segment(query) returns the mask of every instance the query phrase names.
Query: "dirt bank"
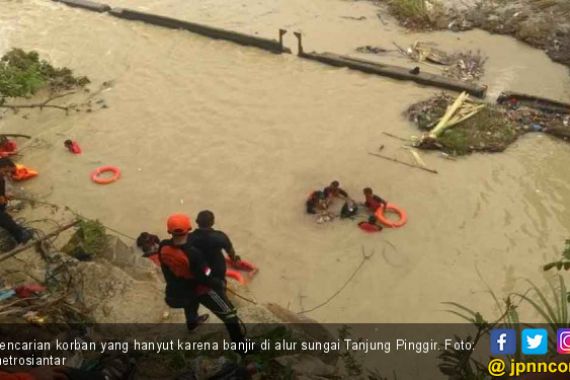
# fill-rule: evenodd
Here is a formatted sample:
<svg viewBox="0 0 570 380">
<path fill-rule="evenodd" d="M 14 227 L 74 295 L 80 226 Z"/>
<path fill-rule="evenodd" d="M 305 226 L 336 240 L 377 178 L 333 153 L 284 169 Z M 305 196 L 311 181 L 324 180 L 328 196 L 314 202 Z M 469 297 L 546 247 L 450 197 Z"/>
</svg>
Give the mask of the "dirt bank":
<svg viewBox="0 0 570 380">
<path fill-rule="evenodd" d="M 419 1 L 388 0 L 380 3 L 387 3 L 388 10 L 405 26 L 417 30 L 438 30 L 447 29 L 455 31 L 463 31 L 478 28 L 488 31 L 492 33 L 510 35 L 537 48 L 544 50 L 552 60 L 570 67 L 570 6 L 565 1 L 530 0 L 508 1 L 498 1 L 488 0 L 459 2 L 448 0 L 444 0 L 440 2 L 426 2 L 426 6 L 410 9 L 401 4 L 408 3 L 422 3 Z"/>
<path fill-rule="evenodd" d="M 111 339 L 127 342 L 134 338 L 151 340 L 158 336 L 170 336 L 204 342 L 222 342 L 226 335 L 223 325 L 212 315 L 209 322 L 188 336 L 182 310 L 169 309 L 164 302 L 164 282 L 159 270 L 150 260 L 142 257 L 138 249 L 115 236 L 109 235 L 106 249 L 88 261 L 79 260 L 62 252 L 62 247 L 75 235 L 72 229 L 60 235 L 37 251 L 31 248 L 3 261 L 0 271 L 0 290 L 4 291 L 26 284 L 39 284 L 46 287 L 40 293 L 21 298 L 19 294 L 0 300 L 0 324 L 21 323 L 30 322 L 29 329 L 35 331 L 47 341 L 51 340 L 51 333 L 68 323 L 97 322 L 100 327 L 88 334 L 93 341 Z M 273 303 L 259 304 L 246 286 L 241 286 L 229 280 L 229 297 L 237 308 L 241 320 L 246 324 L 248 338 L 258 342 L 268 339 L 286 339 L 290 341 L 329 341 L 333 339 L 331 333 L 315 321 Z M 343 354 L 326 355 L 320 352 L 300 353 L 276 350 L 268 350 L 248 356 L 247 363 L 257 368 L 257 379 L 285 379 L 294 373 L 296 378 L 316 379 L 331 376 L 338 379 L 361 378 L 343 369 Z M 148 351 L 133 351 L 130 355 L 136 359 L 136 379 L 174 378 L 183 373 L 193 372 L 200 379 L 210 378 L 225 365 L 239 366 L 227 351 L 215 349 L 214 351 L 188 350 L 172 351 L 161 354 Z M 22 224 L 35 229 L 37 236 L 41 236 L 74 219 L 76 215 L 68 209 L 45 204 L 32 206 L 27 200 L 11 210 Z M 95 361 L 100 360 L 95 353 L 84 352 L 80 360 Z M 109 327 L 111 323 L 121 323 L 119 330 Z M 10 237 L 0 235 L 2 241 Z M 0 335 L 6 333 L 0 328 Z M 362 368 L 358 361 L 357 368 Z"/>
</svg>

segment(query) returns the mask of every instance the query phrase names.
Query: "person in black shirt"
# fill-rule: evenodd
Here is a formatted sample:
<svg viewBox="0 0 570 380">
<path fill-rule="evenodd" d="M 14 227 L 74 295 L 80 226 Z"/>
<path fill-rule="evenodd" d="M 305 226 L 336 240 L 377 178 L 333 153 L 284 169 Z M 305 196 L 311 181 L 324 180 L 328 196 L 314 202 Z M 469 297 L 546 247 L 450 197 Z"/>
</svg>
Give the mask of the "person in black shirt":
<svg viewBox="0 0 570 380">
<path fill-rule="evenodd" d="M 0 227 L 8 231 L 18 244 L 25 244 L 33 237 L 31 232 L 18 225 L 6 211 L 8 199 L 6 192 L 6 183 L 5 177 L 11 175 L 16 168 L 15 164 L 8 158 L 0 158 Z"/>
<path fill-rule="evenodd" d="M 340 215 L 341 219 L 352 218 L 357 215 L 358 211 L 358 207 L 356 203 L 352 200 L 351 199 L 347 199 L 344 204 L 341 210 Z"/>
<path fill-rule="evenodd" d="M 324 188 L 323 193 L 328 202 L 332 201 L 333 196 L 334 197 L 341 198 L 346 200 L 350 198 L 347 192 L 341 188 L 340 189 L 340 185 L 339 181 L 335 180 L 336 181 L 332 181 L 330 185 Z"/>
<path fill-rule="evenodd" d="M 368 187 L 362 190 L 365 197 L 364 206 L 368 208 L 369 211 L 375 213 L 378 208 L 387 206 L 387 202 L 385 200 L 378 196 L 374 194 L 373 190 Z"/>
<path fill-rule="evenodd" d="M 325 196 L 323 192 L 318 190 L 312 192 L 306 201 L 306 212 L 309 214 L 314 214 L 321 213 L 327 210 L 328 205 Z"/>
<path fill-rule="evenodd" d="M 241 260 L 236 254 L 231 241 L 224 232 L 213 229 L 215 217 L 212 211 L 205 210 L 198 213 L 196 221 L 199 227 L 189 235 L 189 244 L 197 248 L 203 253 L 208 266 L 211 270 L 211 276 L 225 282 L 226 262 L 223 252 L 224 250 L 231 260 L 235 262 Z"/>
</svg>

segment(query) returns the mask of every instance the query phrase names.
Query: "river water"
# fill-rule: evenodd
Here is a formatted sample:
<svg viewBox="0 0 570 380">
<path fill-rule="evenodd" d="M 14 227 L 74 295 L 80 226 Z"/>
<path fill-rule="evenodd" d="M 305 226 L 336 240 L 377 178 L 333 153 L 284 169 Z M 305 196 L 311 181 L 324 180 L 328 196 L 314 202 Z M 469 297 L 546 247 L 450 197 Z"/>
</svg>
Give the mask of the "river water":
<svg viewBox="0 0 570 380">
<path fill-rule="evenodd" d="M 540 266 L 559 255 L 565 238 L 570 235 L 568 145 L 539 134 L 526 135 L 501 155 L 478 154 L 451 162 L 434 153 L 422 154 L 429 165 L 440 171 L 435 175 L 378 159 L 367 154 L 385 144 L 384 153 L 411 161 L 401 142 L 384 136 L 383 131 L 407 137 L 418 132 L 401 115 L 409 104 L 430 96 L 438 90 L 303 61 L 292 55 L 273 55 L 262 51 L 71 8 L 45 0 L 0 0 L 0 53 L 12 47 L 36 50 L 56 65 L 68 66 L 93 80 L 93 89 L 106 80 L 114 85 L 102 95 L 110 108 L 68 115 L 58 110 L 31 111 L 5 117 L 0 123 L 1 130 L 31 134 L 44 144 L 28 151 L 23 162 L 41 171 L 39 176 L 24 187 L 133 236 L 144 230 L 165 236 L 164 220 L 169 213 L 182 210 L 195 215 L 200 209 L 211 209 L 217 214 L 217 226 L 231 236 L 239 254 L 255 262 L 262 269 L 250 286 L 259 301 L 276 302 L 297 312 L 323 302 L 342 286 L 362 260 L 363 251 L 374 254 L 346 288 L 326 305 L 308 315 L 324 322 L 382 322 L 458 321 L 443 310 L 442 301 L 457 301 L 488 314 L 494 312 L 494 303 L 486 291 L 486 283 L 501 295 L 526 288 L 527 277 L 543 284 Z M 248 1 L 112 0 L 111 5 L 126 6 L 276 39 L 278 27 L 305 32 L 305 49 L 350 54 L 359 45 L 380 45 L 391 50 L 393 41 L 405 47 L 417 39 L 436 42 L 443 49 L 479 49 L 489 57 L 484 83 L 488 84 L 491 97 L 508 88 L 570 102 L 570 78 L 566 68 L 550 61 L 545 54 L 507 37 L 493 36 L 483 32 L 414 34 L 402 30 L 384 13 L 380 20 L 372 3 L 329 0 Z M 309 192 L 336 179 L 357 198 L 365 185 L 408 211 L 409 223 L 403 228 L 366 236 L 351 222 L 338 221 L 321 226 L 304 214 L 303 203 Z M 117 165 L 124 176 L 111 186 L 92 184 L 88 174 L 98 165 Z M 64 138 L 77 139 L 85 153 L 74 157 L 63 149 Z M 408 64 L 393 51 L 384 60 Z M 295 49 L 293 35 L 288 34 L 286 44 Z"/>
</svg>

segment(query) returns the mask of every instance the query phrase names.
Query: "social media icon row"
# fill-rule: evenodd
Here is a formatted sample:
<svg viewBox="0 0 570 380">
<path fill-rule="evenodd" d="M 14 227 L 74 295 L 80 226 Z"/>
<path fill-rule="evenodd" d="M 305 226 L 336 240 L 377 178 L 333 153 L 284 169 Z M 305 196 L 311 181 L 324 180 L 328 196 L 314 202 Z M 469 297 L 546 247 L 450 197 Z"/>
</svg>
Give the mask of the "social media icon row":
<svg viewBox="0 0 570 380">
<path fill-rule="evenodd" d="M 546 329 L 537 328 L 533 329 L 529 328 L 522 331 L 521 338 L 521 352 L 526 355 L 545 355 L 548 351 L 548 334 Z M 491 354 L 496 355 L 511 355 L 516 353 L 517 347 L 517 341 L 515 329 L 495 329 L 491 331 Z M 560 354 L 570 354 L 570 329 L 558 329 L 557 334 L 557 352 Z"/>
</svg>

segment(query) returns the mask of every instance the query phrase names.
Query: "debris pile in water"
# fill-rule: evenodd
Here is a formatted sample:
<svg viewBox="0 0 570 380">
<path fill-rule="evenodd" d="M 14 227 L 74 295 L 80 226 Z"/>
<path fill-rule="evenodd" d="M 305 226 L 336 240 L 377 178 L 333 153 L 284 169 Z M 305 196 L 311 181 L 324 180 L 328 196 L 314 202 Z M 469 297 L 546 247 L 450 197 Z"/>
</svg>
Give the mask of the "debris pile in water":
<svg viewBox="0 0 570 380">
<path fill-rule="evenodd" d="M 453 78 L 469 82 L 474 82 L 479 80 L 484 75 L 484 66 L 487 58 L 482 55 L 480 51 L 474 52 L 468 51 L 466 52 L 461 52 L 453 55 L 453 61 L 450 66 L 443 70 L 444 75 Z"/>
<path fill-rule="evenodd" d="M 364 45 L 366 46 L 361 46 L 356 48 L 355 51 L 360 53 L 367 54 L 380 54 L 388 52 L 389 51 L 379 46 Z"/>
<path fill-rule="evenodd" d="M 437 149 L 453 155 L 463 155 L 478 151 L 487 152 L 502 152 L 520 136 L 529 132 L 542 132 L 547 133 L 567 141 L 570 137 L 570 108 L 568 113 L 547 111 L 533 108 L 516 102 L 504 102 L 500 104 L 494 105 L 479 103 L 481 109 L 459 122 L 447 128 L 436 137 L 427 138 L 429 133 L 416 143 L 417 147 L 424 149 Z M 422 131 L 432 131 L 456 100 L 456 99 L 446 94 L 441 94 L 427 100 L 411 105 L 406 112 L 408 119 L 417 125 Z"/>
<path fill-rule="evenodd" d="M 416 62 L 427 62 L 445 67 L 443 69 L 443 74 L 449 77 L 464 81 L 471 82 L 479 80 L 484 73 L 484 68 L 487 58 L 482 55 L 480 51 L 475 52 L 469 51 L 455 53 L 451 54 L 439 49 L 432 43 L 417 41 L 406 49 L 396 44 L 395 45 L 401 54 Z"/>
</svg>

